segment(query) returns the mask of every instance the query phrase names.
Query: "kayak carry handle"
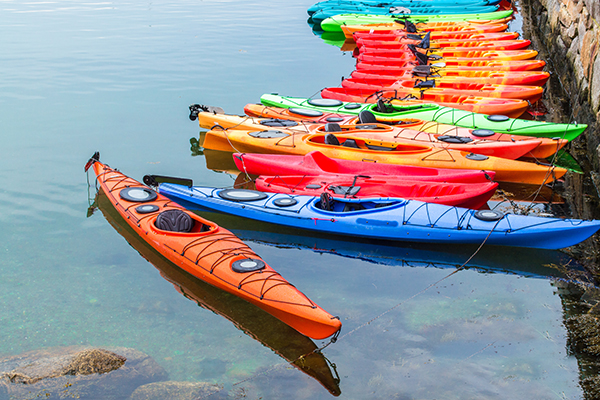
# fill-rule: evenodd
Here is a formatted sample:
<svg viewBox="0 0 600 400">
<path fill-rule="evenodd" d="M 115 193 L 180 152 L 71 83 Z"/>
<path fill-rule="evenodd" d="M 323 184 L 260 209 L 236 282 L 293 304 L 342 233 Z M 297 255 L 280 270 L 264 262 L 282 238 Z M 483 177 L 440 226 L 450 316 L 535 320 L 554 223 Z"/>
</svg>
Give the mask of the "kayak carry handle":
<svg viewBox="0 0 600 400">
<path fill-rule="evenodd" d="M 178 184 L 183 186 L 192 187 L 193 185 L 193 179 L 173 177 L 158 175 L 146 175 L 143 177 L 143 181 L 147 186 L 156 187 L 160 183 L 169 183 Z"/>
<path fill-rule="evenodd" d="M 99 161 L 99 153 L 97 150 L 87 162 L 84 167 L 84 172 L 87 172 L 92 165 L 96 162 Z"/>
</svg>

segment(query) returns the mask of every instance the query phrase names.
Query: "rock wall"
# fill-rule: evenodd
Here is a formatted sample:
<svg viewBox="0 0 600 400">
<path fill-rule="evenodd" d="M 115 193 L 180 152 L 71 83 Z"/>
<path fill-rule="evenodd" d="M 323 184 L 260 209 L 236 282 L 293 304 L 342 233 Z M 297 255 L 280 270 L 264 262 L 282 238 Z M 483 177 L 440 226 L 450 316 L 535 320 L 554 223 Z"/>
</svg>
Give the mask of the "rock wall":
<svg viewBox="0 0 600 400">
<path fill-rule="evenodd" d="M 546 60 L 548 64 L 546 68 L 552 75 L 547 85 L 544 101 L 549 111 L 546 119 L 555 122 L 575 122 L 588 124 L 587 131 L 570 144 L 568 149 L 586 171 L 585 175 L 569 174 L 566 179 L 566 194 L 573 216 L 581 218 L 600 218 L 600 123 L 600 19 L 600 0 L 519 0 L 520 10 L 523 16 L 523 32 L 525 37 L 532 40 L 532 47 L 540 52 L 539 58 Z M 577 257 L 584 260 L 600 283 L 600 240 L 593 238 L 581 250 Z"/>
<path fill-rule="evenodd" d="M 562 110 L 551 119 L 561 122 L 574 121 L 590 124 L 582 141 L 576 143 L 587 145 L 587 156 L 593 171 L 598 171 L 600 166 L 599 157 L 600 132 L 598 130 L 598 120 L 600 120 L 600 56 L 600 4 L 599 0 L 523 0 L 521 6 L 524 17 L 524 31 L 532 36 L 536 50 L 540 50 L 542 56 L 548 63 L 548 68 L 553 74 L 553 78 L 550 82 L 550 89 L 557 98 L 553 99 Z"/>
</svg>

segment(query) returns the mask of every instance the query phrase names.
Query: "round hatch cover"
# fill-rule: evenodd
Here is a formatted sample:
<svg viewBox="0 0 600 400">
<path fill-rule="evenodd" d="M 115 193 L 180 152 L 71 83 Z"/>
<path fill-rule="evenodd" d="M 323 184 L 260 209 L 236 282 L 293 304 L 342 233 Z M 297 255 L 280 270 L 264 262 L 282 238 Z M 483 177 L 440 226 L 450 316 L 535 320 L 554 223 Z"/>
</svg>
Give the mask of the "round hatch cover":
<svg viewBox="0 0 600 400">
<path fill-rule="evenodd" d="M 353 103 L 349 103 L 344 106 L 345 109 L 349 109 L 349 110 L 361 108 L 362 106 L 361 104 Z"/>
<path fill-rule="evenodd" d="M 260 200 L 264 199 L 268 197 L 265 193 L 253 190 L 245 189 L 226 189 L 219 192 L 218 195 L 222 198 L 227 200 L 236 201 L 253 201 Z"/>
<path fill-rule="evenodd" d="M 124 200 L 132 202 L 140 202 L 140 203 L 152 201 L 157 198 L 157 193 L 150 189 L 146 188 L 136 187 L 131 188 L 126 188 L 120 191 L 120 197 Z"/>
<path fill-rule="evenodd" d="M 341 122 L 345 119 L 344 118 L 338 117 L 329 117 L 325 119 L 329 122 Z"/>
<path fill-rule="evenodd" d="M 487 116 L 487 119 L 494 122 L 501 122 L 509 120 L 509 117 L 504 115 L 491 115 Z"/>
<path fill-rule="evenodd" d="M 343 104 L 342 101 L 334 99 L 308 99 L 307 103 L 314 106 L 323 107 L 332 107 L 339 106 Z"/>
<path fill-rule="evenodd" d="M 300 108 L 288 108 L 291 113 L 303 116 L 310 117 L 318 117 L 323 116 L 323 113 L 317 110 L 313 110 Z"/>
<path fill-rule="evenodd" d="M 160 208 L 156 205 L 152 204 L 148 204 L 146 205 L 141 205 L 135 208 L 136 212 L 140 214 L 146 214 L 158 211 L 159 209 Z"/>
<path fill-rule="evenodd" d="M 294 205 L 297 204 L 297 200 L 293 198 L 282 198 L 278 199 L 273 202 L 276 206 L 283 207 L 289 207 Z"/>
<path fill-rule="evenodd" d="M 488 156 L 472 153 L 471 153 L 464 156 L 468 159 L 475 161 L 483 161 L 489 159 L 489 157 Z"/>
<path fill-rule="evenodd" d="M 265 268 L 265 264 L 262 260 L 256 259 L 246 258 L 248 259 L 244 259 L 238 260 L 232 263 L 231 267 L 234 272 L 243 273 L 257 271 Z"/>
<path fill-rule="evenodd" d="M 484 221 L 496 221 L 504 217 L 504 215 L 502 212 L 494 210 L 480 210 L 476 212 L 475 211 L 474 215 L 476 218 Z"/>
<path fill-rule="evenodd" d="M 473 135 L 479 137 L 486 137 L 493 136 L 496 132 L 493 131 L 488 129 L 476 129 L 471 132 L 472 134 Z"/>
</svg>

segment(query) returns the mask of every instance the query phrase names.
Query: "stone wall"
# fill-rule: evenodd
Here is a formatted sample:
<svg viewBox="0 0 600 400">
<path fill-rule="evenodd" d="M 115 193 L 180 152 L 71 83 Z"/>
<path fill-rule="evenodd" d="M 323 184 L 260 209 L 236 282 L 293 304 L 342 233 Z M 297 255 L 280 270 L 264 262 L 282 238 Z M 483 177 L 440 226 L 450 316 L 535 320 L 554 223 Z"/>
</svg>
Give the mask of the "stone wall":
<svg viewBox="0 0 600 400">
<path fill-rule="evenodd" d="M 524 29 L 533 35 L 534 43 L 539 42 L 535 49 L 540 51 L 554 77 L 550 82 L 551 90 L 557 98 L 555 100 L 563 111 L 552 118 L 558 122 L 577 121 L 590 125 L 583 138 L 576 143 L 579 147 L 584 144 L 588 160 L 579 160 L 591 162 L 590 169 L 595 172 L 600 170 L 599 154 L 600 134 L 597 123 L 600 118 L 600 56 L 600 0 L 522 0 L 522 11 L 524 15 Z"/>
</svg>

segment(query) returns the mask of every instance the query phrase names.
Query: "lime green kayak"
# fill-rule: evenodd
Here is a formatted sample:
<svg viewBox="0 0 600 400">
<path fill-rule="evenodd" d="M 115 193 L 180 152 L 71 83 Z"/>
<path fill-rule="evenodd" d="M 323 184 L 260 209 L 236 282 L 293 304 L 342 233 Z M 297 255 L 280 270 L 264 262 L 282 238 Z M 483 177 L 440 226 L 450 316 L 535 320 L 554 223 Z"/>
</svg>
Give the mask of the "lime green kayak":
<svg viewBox="0 0 600 400">
<path fill-rule="evenodd" d="M 488 133 L 493 134 L 493 132 L 529 136 L 565 139 L 571 141 L 581 134 L 586 128 L 587 124 L 563 124 L 510 118 L 502 115 L 492 115 L 480 114 L 430 103 L 417 103 L 411 104 L 407 102 L 394 104 L 394 102 L 382 104 L 350 103 L 332 99 L 311 99 L 281 96 L 273 94 L 264 94 L 260 99 L 262 104 L 266 106 L 286 108 L 293 108 L 297 111 L 307 110 L 309 112 L 334 113 L 349 115 L 358 115 L 365 110 L 371 111 L 379 122 L 393 123 L 403 119 L 417 119 L 481 130 L 480 134 L 483 138 Z"/>
<path fill-rule="evenodd" d="M 401 16 L 362 14 L 341 14 L 325 19 L 321 22 L 321 29 L 324 31 L 341 31 L 341 25 L 360 25 L 369 24 L 388 23 L 393 22 L 398 19 L 407 19 L 414 23 L 421 22 L 478 21 L 488 21 L 499 20 L 510 17 L 514 10 L 504 10 L 494 12 L 474 14 L 451 14 L 429 15 L 409 16 L 405 14 Z"/>
</svg>

